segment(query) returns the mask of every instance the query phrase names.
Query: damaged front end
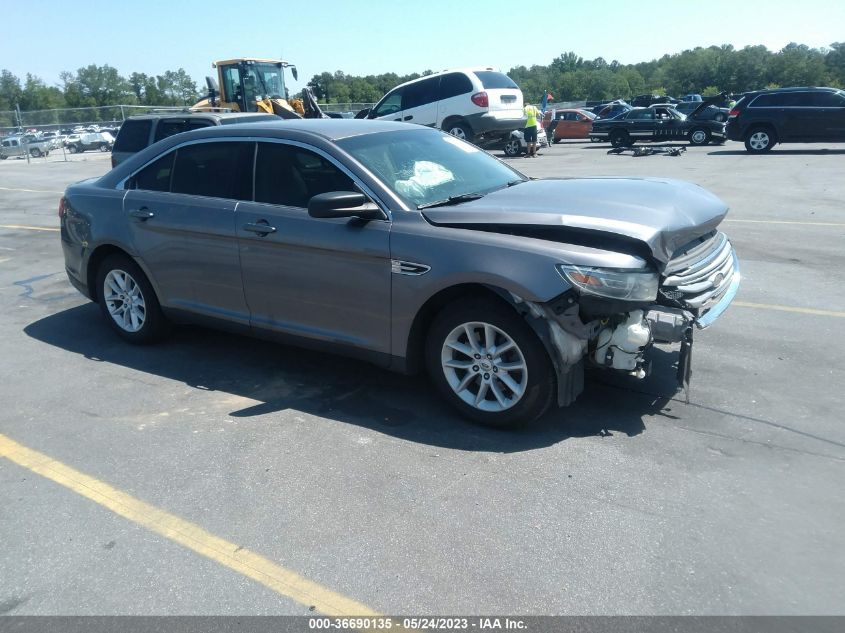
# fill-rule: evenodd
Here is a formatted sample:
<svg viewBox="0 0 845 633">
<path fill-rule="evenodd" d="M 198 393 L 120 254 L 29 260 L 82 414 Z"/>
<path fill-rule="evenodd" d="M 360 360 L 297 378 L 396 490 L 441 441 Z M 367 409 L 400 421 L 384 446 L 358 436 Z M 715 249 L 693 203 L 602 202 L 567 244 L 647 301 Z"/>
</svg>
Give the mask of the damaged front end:
<svg viewBox="0 0 845 633">
<path fill-rule="evenodd" d="M 512 294 L 509 298 L 530 324 L 548 349 L 556 371 L 559 407 L 569 405 L 583 390 L 586 365 L 627 374 L 640 380 L 649 373 L 645 355 L 651 344 L 681 344 L 677 374 L 679 386 L 689 393 L 693 330 L 707 328 L 727 309 L 737 292 L 741 279 L 737 255 L 724 233 L 712 231 L 676 250 L 668 261 L 659 267 L 660 271 L 589 268 L 560 264 L 557 271 L 572 286 L 565 293 L 546 303 L 531 302 Z"/>
</svg>

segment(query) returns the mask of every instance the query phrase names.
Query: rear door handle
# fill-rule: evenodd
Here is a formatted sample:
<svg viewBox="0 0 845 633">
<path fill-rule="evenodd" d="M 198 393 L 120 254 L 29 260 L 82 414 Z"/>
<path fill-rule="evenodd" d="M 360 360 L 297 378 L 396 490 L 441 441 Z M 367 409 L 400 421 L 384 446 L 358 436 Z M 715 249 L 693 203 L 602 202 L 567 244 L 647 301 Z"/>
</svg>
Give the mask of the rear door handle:
<svg viewBox="0 0 845 633">
<path fill-rule="evenodd" d="M 145 221 L 154 217 L 155 214 L 146 207 L 142 207 L 139 209 L 135 209 L 128 212 L 130 216 L 137 219 L 141 221 Z"/>
<path fill-rule="evenodd" d="M 413 115 L 409 115 L 407 116 L 406 116 L 401 120 L 405 121 L 409 121 L 413 119 Z"/>
<path fill-rule="evenodd" d="M 262 236 L 276 232 L 276 227 L 270 226 L 266 220 L 260 220 L 255 223 L 248 223 L 242 226 L 244 230 L 258 234 Z"/>
</svg>

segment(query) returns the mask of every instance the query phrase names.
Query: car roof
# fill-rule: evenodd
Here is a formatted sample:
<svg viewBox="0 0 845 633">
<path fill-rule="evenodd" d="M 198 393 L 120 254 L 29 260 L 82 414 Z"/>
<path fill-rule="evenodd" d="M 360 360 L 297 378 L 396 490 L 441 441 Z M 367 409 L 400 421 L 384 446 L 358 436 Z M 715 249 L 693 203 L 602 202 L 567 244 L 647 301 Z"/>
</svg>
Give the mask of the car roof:
<svg viewBox="0 0 845 633">
<path fill-rule="evenodd" d="M 407 123 L 361 119 L 282 119 L 278 117 L 274 120 L 260 121 L 233 126 L 226 126 L 227 129 L 207 128 L 184 133 L 182 137 L 187 140 L 188 136 L 201 137 L 226 136 L 234 133 L 245 136 L 256 135 L 265 135 L 269 137 L 285 137 L 287 132 L 298 132 L 322 137 L 331 141 L 367 134 L 418 129 L 423 129 L 424 126 L 416 126 Z"/>
<path fill-rule="evenodd" d="M 275 115 L 263 113 L 220 112 L 214 112 L 186 110 L 155 113 L 150 113 L 128 117 L 127 120 L 147 120 L 167 118 L 178 118 L 183 119 L 187 117 L 223 120 L 241 118 L 258 118 L 275 117 Z"/>
<path fill-rule="evenodd" d="M 830 87 L 826 87 L 807 86 L 803 87 L 791 87 L 781 88 L 763 89 L 746 93 L 745 96 L 775 93 L 804 92 L 807 91 L 822 91 L 837 92 L 841 89 Z"/>
<path fill-rule="evenodd" d="M 359 119 L 283 119 L 276 117 L 274 121 L 268 120 L 236 125 L 212 126 L 185 132 L 168 137 L 132 155 L 101 178 L 99 182 L 109 188 L 149 161 L 181 144 L 196 140 L 222 138 L 230 139 L 240 137 L 246 140 L 253 140 L 257 137 L 284 139 L 303 142 L 312 142 L 316 145 L 362 135 L 401 131 L 416 133 L 440 133 L 428 127 L 406 123 Z"/>
<path fill-rule="evenodd" d="M 451 73 L 464 73 L 487 72 L 502 72 L 499 68 L 489 67 L 477 66 L 479 67 L 466 67 L 450 69 L 447 69 L 404 82 L 395 86 L 390 90 L 403 86 L 446 74 Z"/>
</svg>

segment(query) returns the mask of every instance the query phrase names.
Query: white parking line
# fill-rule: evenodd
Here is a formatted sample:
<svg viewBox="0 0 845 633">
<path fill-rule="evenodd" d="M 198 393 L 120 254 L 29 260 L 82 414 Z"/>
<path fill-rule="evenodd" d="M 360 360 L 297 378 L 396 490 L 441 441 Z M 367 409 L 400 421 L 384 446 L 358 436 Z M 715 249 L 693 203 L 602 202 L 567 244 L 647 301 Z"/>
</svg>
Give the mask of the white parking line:
<svg viewBox="0 0 845 633">
<path fill-rule="evenodd" d="M 37 193 L 41 193 L 60 194 L 64 193 L 63 191 L 47 190 L 37 190 L 18 188 L 0 187 L 0 191 L 13 191 L 18 192 Z"/>
<path fill-rule="evenodd" d="M 0 228 L 11 229 L 24 230 L 43 231 L 54 232 L 58 232 L 61 230 L 58 228 L 44 227 L 40 227 L 24 225 L 0 225 Z"/>
</svg>

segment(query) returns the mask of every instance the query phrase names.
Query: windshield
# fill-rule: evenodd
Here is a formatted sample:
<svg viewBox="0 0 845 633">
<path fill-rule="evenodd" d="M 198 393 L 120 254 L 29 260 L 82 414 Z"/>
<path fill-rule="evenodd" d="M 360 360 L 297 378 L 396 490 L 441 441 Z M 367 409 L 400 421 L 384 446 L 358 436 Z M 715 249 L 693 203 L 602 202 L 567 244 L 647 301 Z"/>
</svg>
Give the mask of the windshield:
<svg viewBox="0 0 845 633">
<path fill-rule="evenodd" d="M 446 201 L 457 203 L 494 191 L 525 180 L 525 176 L 471 144 L 435 130 L 416 129 L 363 135 L 340 140 L 337 144 L 352 155 L 378 177 L 385 185 L 410 206 L 418 207 Z"/>
<path fill-rule="evenodd" d="M 254 86 L 256 96 L 263 97 L 285 97 L 283 71 L 280 65 L 271 63 L 253 63 L 244 65 L 244 82 L 247 92 Z"/>
</svg>

